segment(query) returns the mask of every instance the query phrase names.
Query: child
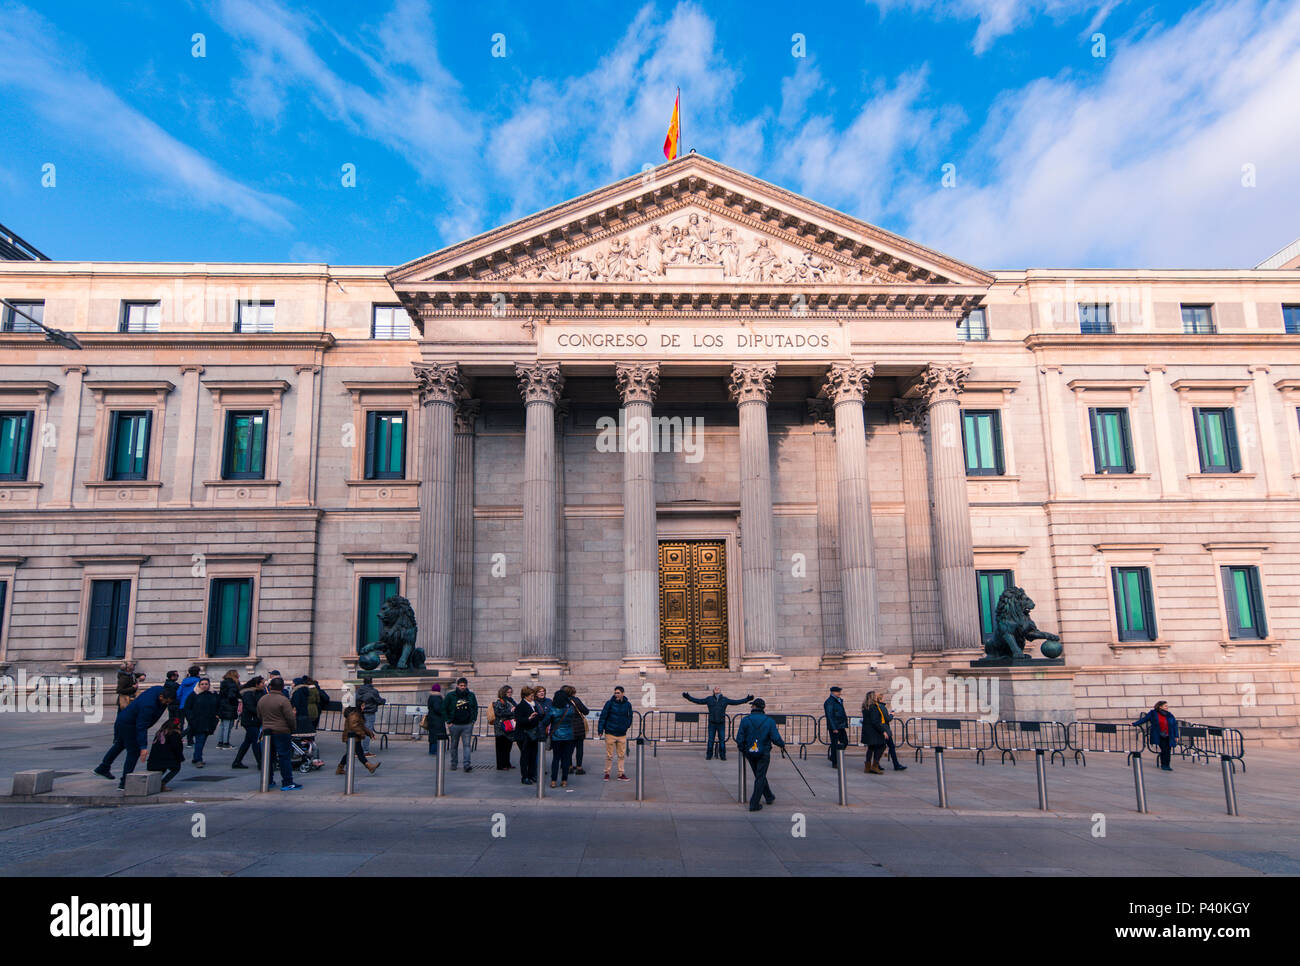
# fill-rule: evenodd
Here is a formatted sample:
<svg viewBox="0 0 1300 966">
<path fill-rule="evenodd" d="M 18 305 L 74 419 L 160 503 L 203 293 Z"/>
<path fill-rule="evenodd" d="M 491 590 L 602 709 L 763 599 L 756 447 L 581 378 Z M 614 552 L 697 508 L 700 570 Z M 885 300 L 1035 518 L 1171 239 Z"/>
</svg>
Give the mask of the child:
<svg viewBox="0 0 1300 966">
<path fill-rule="evenodd" d="M 179 774 L 184 757 L 184 744 L 181 737 L 182 724 L 179 718 L 168 717 L 164 725 L 160 728 L 150 749 L 147 762 L 147 770 L 163 772 L 161 791 L 169 791 L 168 784 Z"/>
<path fill-rule="evenodd" d="M 362 741 L 367 737 L 371 738 L 375 737 L 374 732 L 367 728 L 363 713 L 357 707 L 347 707 L 345 711 L 345 720 L 342 731 L 342 739 L 346 745 L 350 736 L 358 739 L 355 748 L 355 755 L 359 762 L 372 774 L 376 771 L 380 763 L 376 762 L 372 764 L 368 762 L 362 748 Z M 335 773 L 341 775 L 346 774 L 346 768 L 348 753 L 346 747 Z"/>
</svg>

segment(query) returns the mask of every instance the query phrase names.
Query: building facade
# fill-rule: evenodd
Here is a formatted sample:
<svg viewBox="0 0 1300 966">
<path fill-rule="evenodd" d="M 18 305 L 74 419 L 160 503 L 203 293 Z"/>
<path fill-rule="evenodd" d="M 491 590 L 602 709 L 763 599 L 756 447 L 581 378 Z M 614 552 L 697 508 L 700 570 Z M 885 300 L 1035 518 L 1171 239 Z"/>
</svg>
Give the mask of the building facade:
<svg viewBox="0 0 1300 966">
<path fill-rule="evenodd" d="M 0 262 L 0 295 L 81 341 L 80 352 L 56 346 L 8 311 L 0 341 L 0 665 L 47 671 L 107 669 L 129 656 L 153 676 L 185 664 L 305 673 L 333 683 L 353 674 L 357 644 L 375 637 L 379 602 L 396 592 L 412 599 L 429 667 L 495 679 L 559 674 L 603 688 L 613 680 L 763 682 L 790 705 L 812 699 L 832 677 L 853 691 L 919 668 L 938 675 L 980 656 L 1000 590 L 1014 581 L 1035 600 L 1034 620 L 1062 635 L 1077 715 L 1115 719 L 1165 696 L 1185 718 L 1230 721 L 1265 742 L 1300 738 L 1300 270 L 982 271 L 694 154 L 399 267 Z"/>
</svg>

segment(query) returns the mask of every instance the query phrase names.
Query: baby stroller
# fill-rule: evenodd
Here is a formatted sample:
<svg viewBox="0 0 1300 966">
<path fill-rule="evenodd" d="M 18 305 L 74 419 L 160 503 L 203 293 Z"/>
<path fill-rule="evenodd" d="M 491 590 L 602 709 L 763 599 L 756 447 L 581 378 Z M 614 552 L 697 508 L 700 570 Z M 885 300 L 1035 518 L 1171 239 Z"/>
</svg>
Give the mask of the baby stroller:
<svg viewBox="0 0 1300 966">
<path fill-rule="evenodd" d="M 320 769 L 324 761 L 320 758 L 314 734 L 295 734 L 290 737 L 292 767 L 304 774 Z"/>
</svg>

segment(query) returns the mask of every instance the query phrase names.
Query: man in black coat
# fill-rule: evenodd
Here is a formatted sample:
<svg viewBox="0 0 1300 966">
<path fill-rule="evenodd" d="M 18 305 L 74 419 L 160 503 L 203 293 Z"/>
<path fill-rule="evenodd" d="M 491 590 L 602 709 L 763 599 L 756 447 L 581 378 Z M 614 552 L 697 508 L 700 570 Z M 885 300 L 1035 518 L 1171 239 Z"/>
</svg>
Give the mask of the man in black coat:
<svg viewBox="0 0 1300 966">
<path fill-rule="evenodd" d="M 842 699 L 842 689 L 837 686 L 831 686 L 829 695 L 824 704 L 824 713 L 830 738 L 828 756 L 832 767 L 838 768 L 838 758 L 837 751 L 848 746 L 847 730 L 849 723 Z"/>
<path fill-rule="evenodd" d="M 194 738 L 194 752 L 192 761 L 195 767 L 200 768 L 204 767 L 203 752 L 207 740 L 215 731 L 217 727 L 220 700 L 218 694 L 211 690 L 211 683 L 209 677 L 201 677 L 194 691 L 190 694 L 183 711 L 189 734 Z"/>
<path fill-rule="evenodd" d="M 716 735 L 719 759 L 726 761 L 726 746 L 725 742 L 727 718 L 726 713 L 727 707 L 749 703 L 754 699 L 752 693 L 741 699 L 728 699 L 723 696 L 719 687 L 713 687 L 711 696 L 704 698 L 696 698 L 683 691 L 682 696 L 692 703 L 706 705 L 708 709 L 708 739 L 706 749 L 706 760 L 713 758 L 714 740 Z"/>
</svg>

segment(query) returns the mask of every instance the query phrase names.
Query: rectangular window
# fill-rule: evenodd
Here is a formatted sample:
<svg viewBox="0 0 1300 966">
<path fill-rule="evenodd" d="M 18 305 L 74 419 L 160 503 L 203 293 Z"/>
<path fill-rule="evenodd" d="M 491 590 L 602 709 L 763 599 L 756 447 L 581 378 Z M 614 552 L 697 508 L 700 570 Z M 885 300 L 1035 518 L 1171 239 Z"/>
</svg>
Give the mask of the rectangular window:
<svg viewBox="0 0 1300 966">
<path fill-rule="evenodd" d="M 160 331 L 161 309 L 160 302 L 123 302 L 120 332 L 143 333 Z"/>
<path fill-rule="evenodd" d="M 25 481 L 28 477 L 30 446 L 30 439 L 34 422 L 34 411 L 29 411 L 0 412 L 0 481 Z"/>
<path fill-rule="evenodd" d="M 1232 408 L 1195 408 L 1193 412 L 1201 473 L 1238 473 L 1241 469 L 1235 429 L 1234 412 Z"/>
<path fill-rule="evenodd" d="M 6 616 L 5 606 L 7 598 L 8 581 L 0 581 L 0 636 L 3 636 L 4 624 Z"/>
<path fill-rule="evenodd" d="M 976 572 L 982 637 L 982 642 L 988 645 L 994 638 L 996 623 L 996 608 L 1002 592 L 1014 584 L 1014 573 L 1009 570 L 981 570 Z"/>
<path fill-rule="evenodd" d="M 1099 474 L 1130 474 L 1134 472 L 1134 463 L 1127 408 L 1091 408 L 1089 411 L 1095 472 Z"/>
<path fill-rule="evenodd" d="M 1111 569 L 1119 641 L 1155 640 L 1157 636 L 1149 568 L 1144 567 L 1116 567 Z"/>
<path fill-rule="evenodd" d="M 958 338 L 964 341 L 981 341 L 988 340 L 989 334 L 985 308 L 974 308 L 958 322 Z"/>
<path fill-rule="evenodd" d="M 963 410 L 963 438 L 967 476 L 986 475 L 1004 475 L 1004 466 L 999 411 L 967 411 Z"/>
<path fill-rule="evenodd" d="M 1300 305 L 1283 305 L 1282 308 L 1284 324 L 1284 330 L 1286 334 L 1300 334 Z"/>
<path fill-rule="evenodd" d="M 269 412 L 262 410 L 249 412 L 228 411 L 226 415 L 222 478 L 230 480 L 245 479 L 265 479 L 266 429 Z"/>
<path fill-rule="evenodd" d="M 152 412 L 113 411 L 111 415 L 108 462 L 105 479 L 115 481 L 144 480 L 148 479 L 150 435 Z"/>
<path fill-rule="evenodd" d="M 399 593 L 400 583 L 398 577 L 363 577 L 360 581 L 360 596 L 357 635 L 358 647 L 378 641 L 382 630 L 379 615 L 383 604 L 389 597 Z"/>
<path fill-rule="evenodd" d="M 125 579 L 95 580 L 91 581 L 90 608 L 86 646 L 86 659 L 91 660 L 121 659 L 125 657 L 131 582 Z"/>
<path fill-rule="evenodd" d="M 25 301 L 9 300 L 10 305 L 4 306 L 3 327 L 3 332 L 42 332 L 41 328 L 34 322 L 18 313 L 24 313 L 39 322 L 44 322 L 44 301 Z"/>
<path fill-rule="evenodd" d="M 393 339 L 402 340 L 411 338 L 410 325 L 410 318 L 403 306 L 399 305 L 385 305 L 375 304 L 373 310 L 371 337 L 375 339 Z"/>
<path fill-rule="evenodd" d="M 367 411 L 366 428 L 364 479 L 405 479 L 405 427 L 407 414 L 403 412 L 389 412 Z"/>
<path fill-rule="evenodd" d="M 1105 303 L 1078 303 L 1078 311 L 1081 334 L 1112 334 L 1114 330 L 1109 313 L 1110 305 Z"/>
<path fill-rule="evenodd" d="M 1254 566 L 1226 566 L 1221 568 L 1226 602 L 1230 635 L 1231 639 L 1266 639 L 1267 633 L 1258 568 Z"/>
<path fill-rule="evenodd" d="M 270 333 L 274 331 L 275 302 L 271 301 L 252 302 L 238 303 L 238 315 L 235 331 L 241 333 Z"/>
<path fill-rule="evenodd" d="M 1210 305 L 1182 305 L 1181 309 L 1183 325 L 1184 334 L 1214 334 L 1216 330 Z"/>
<path fill-rule="evenodd" d="M 249 655 L 251 634 L 251 616 L 254 578 L 214 578 L 211 582 L 207 636 L 207 654 L 211 657 L 241 657 Z"/>
</svg>

